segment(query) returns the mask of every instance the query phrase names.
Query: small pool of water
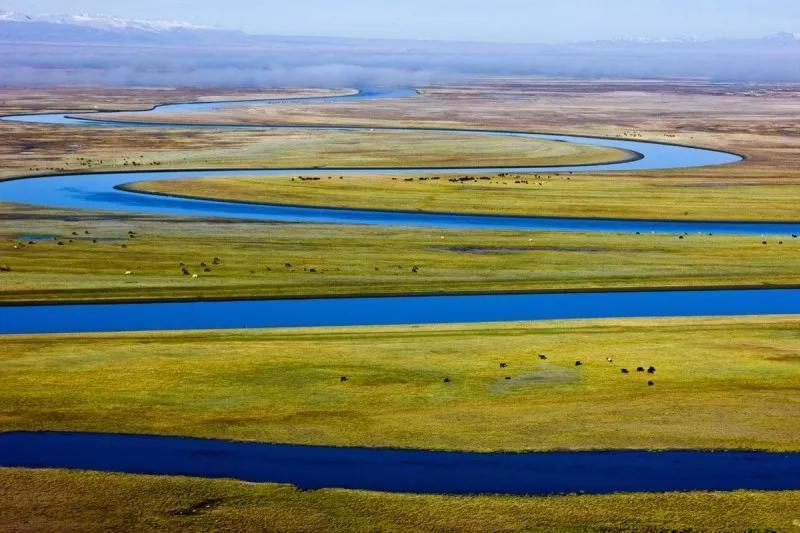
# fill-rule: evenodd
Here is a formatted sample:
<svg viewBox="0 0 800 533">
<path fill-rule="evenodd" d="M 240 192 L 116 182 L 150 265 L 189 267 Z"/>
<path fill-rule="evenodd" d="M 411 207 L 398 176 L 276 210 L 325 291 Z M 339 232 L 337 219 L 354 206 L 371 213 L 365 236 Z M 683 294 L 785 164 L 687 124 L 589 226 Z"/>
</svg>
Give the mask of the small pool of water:
<svg viewBox="0 0 800 533">
<path fill-rule="evenodd" d="M 32 235 L 20 235 L 16 237 L 16 240 L 21 241 L 34 241 L 36 242 L 57 240 L 59 237 L 52 235 L 36 235 L 30 234 Z"/>
</svg>

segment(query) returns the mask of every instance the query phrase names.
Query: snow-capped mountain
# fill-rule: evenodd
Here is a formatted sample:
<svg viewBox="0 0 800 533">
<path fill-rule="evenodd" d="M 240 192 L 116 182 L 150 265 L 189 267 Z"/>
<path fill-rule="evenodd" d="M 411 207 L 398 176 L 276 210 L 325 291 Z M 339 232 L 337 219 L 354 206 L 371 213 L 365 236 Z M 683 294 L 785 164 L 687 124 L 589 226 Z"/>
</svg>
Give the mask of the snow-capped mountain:
<svg viewBox="0 0 800 533">
<path fill-rule="evenodd" d="M 769 39 L 791 41 L 800 41 L 800 32 L 783 32 L 777 33 L 772 35 L 768 37 Z"/>
<path fill-rule="evenodd" d="M 646 45 L 693 45 L 735 43 L 749 43 L 751 44 L 760 42 L 769 43 L 800 41 L 800 32 L 781 32 L 761 37 L 723 37 L 712 39 L 695 36 L 664 38 L 640 37 L 625 37 L 617 39 L 610 39 L 590 41 L 582 44 L 615 45 L 625 46 Z"/>
<path fill-rule="evenodd" d="M 77 15 L 69 15 L 57 17 L 43 17 L 39 20 L 50 22 L 54 22 L 64 24 L 73 24 L 108 30 L 126 30 L 130 29 L 155 32 L 169 31 L 177 29 L 190 30 L 205 30 L 212 29 L 211 27 L 198 25 L 177 21 L 137 20 L 127 20 L 111 16 L 84 14 Z"/>
<path fill-rule="evenodd" d="M 215 44 L 221 42 L 239 44 L 249 40 L 249 36 L 241 32 L 231 31 L 179 21 L 131 20 L 111 16 L 87 14 L 53 15 L 31 15 L 8 11 L 0 11 L 0 42 L 42 42 L 53 43 L 60 42 L 89 44 L 94 43 L 155 44 Z"/>
<path fill-rule="evenodd" d="M 0 10 L 0 21 L 24 22 L 28 22 L 34 20 L 31 16 L 11 11 L 6 11 Z"/>
<path fill-rule="evenodd" d="M 78 25 L 103 30 L 115 30 L 119 31 L 132 30 L 155 32 L 171 31 L 176 29 L 191 30 L 208 30 L 214 28 L 179 21 L 144 20 L 138 19 L 130 20 L 112 16 L 91 14 L 53 15 L 41 15 L 35 16 L 9 11 L 0 11 L 0 21 L 23 22 L 37 22 L 70 25 Z"/>
</svg>

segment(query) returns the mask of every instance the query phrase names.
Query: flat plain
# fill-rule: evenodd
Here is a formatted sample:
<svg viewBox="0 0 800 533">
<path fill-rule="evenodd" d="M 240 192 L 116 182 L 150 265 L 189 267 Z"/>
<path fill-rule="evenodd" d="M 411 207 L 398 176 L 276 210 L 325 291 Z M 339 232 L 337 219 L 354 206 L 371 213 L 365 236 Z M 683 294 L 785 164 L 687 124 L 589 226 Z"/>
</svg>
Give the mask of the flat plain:
<svg viewBox="0 0 800 533">
<path fill-rule="evenodd" d="M 179 220 L 2 206 L 0 264 L 12 268 L 1 275 L 0 298 L 7 301 L 176 298 L 546 290 L 555 289 L 797 285 L 798 239 L 749 236 L 591 234 L 544 232 L 444 231 L 331 225 L 247 223 L 217 220 Z M 342 124 L 542 130 L 694 144 L 744 153 L 745 162 L 719 167 L 637 173 L 489 175 L 493 179 L 459 183 L 388 174 L 360 176 L 332 174 L 319 180 L 300 179 L 301 172 L 272 177 L 192 179 L 135 183 L 128 188 L 182 195 L 294 204 L 439 211 L 692 220 L 796 220 L 800 217 L 791 125 L 781 118 L 796 106 L 794 86 L 749 87 L 695 83 L 674 84 L 553 82 L 494 80 L 475 87 L 424 88 L 419 97 L 333 104 L 291 104 L 225 109 L 202 115 L 179 115 L 172 120 L 231 123 Z M 512 164 L 551 157 L 596 157 L 602 154 L 563 151 L 573 145 L 516 139 L 419 132 L 368 132 L 106 128 L 24 125 L 2 122 L 0 132 L 14 142 L 0 143 L 4 176 L 60 171 L 145 170 L 203 167 L 431 165 L 473 165 L 477 158 Z M 72 95 L 73 105 L 90 108 L 147 107 L 160 99 L 175 101 L 198 99 L 198 93 L 141 90 L 118 94 L 86 90 Z M 51 110 L 67 95 L 61 91 L 9 95 L 3 111 Z M 226 92 L 214 98 L 231 99 L 266 95 Z M 214 256 L 222 256 L 223 264 L 205 271 Z M 31 246 L 29 236 L 48 237 Z M 185 278 L 182 267 L 200 278 Z"/>
<path fill-rule="evenodd" d="M 413 294 L 566 290 L 748 286 L 757 287 L 800 286 L 800 239 L 776 236 L 745 235 L 593 233 L 526 231 L 477 231 L 348 225 L 267 223 L 214 219 L 195 219 L 7 206 L 0 215 L 0 265 L 9 269 L 0 273 L 0 301 L 8 302 L 230 298 L 384 294 Z"/>
<path fill-rule="evenodd" d="M 794 316 L 572 321 L 438 326 L 20 336 L 4 336 L 0 369 L 0 429 L 111 431 L 312 444 L 487 450 L 725 448 L 798 452 L 799 319 Z M 314 224 L 284 224 L 65 210 L 0 203 L 0 289 L 4 303 L 606 289 L 799 285 L 800 240 L 787 236 L 469 231 Z M 489 79 L 470 86 L 427 87 L 409 99 L 248 107 L 190 116 L 198 122 L 479 128 L 555 132 L 683 143 L 742 153 L 747 160 L 731 166 L 653 172 L 491 176 L 481 184 L 378 173 L 341 179 L 299 180 L 300 171 L 268 178 L 208 179 L 137 184 L 144 189 L 164 193 L 280 203 L 453 212 L 694 220 L 800 220 L 800 177 L 796 149 L 798 88 L 791 85 L 747 86 L 686 81 L 665 83 Z M 232 481 L 49 470 L 0 469 L 0 529 L 71 530 L 231 529 L 314 530 L 335 523 L 339 530 L 707 530 L 790 529 L 798 525 L 799 492 L 766 492 L 570 495 L 535 498 L 423 496 L 336 490 L 303 491 L 287 486 Z M 530 141 L 434 133 L 229 130 L 44 126 L 0 122 L 0 177 L 109 170 L 301 166 L 395 166 L 587 162 L 619 158 L 620 154 Z M 166 101 L 333 94 L 314 90 L 255 93 L 251 91 L 69 90 L 3 91 L 1 113 L 145 108 Z M 180 123 L 189 118 L 176 114 L 159 118 Z M 656 368 L 652 376 L 634 371 L 638 366 Z"/>
</svg>

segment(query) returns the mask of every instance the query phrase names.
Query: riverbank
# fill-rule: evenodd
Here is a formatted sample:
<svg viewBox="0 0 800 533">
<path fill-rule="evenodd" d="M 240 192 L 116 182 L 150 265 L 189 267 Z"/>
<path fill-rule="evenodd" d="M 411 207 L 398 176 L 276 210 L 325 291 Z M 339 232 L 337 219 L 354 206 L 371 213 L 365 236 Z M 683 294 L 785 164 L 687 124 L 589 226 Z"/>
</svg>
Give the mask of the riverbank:
<svg viewBox="0 0 800 533">
<path fill-rule="evenodd" d="M 383 531 L 520 531 L 575 532 L 589 529 L 734 531 L 770 529 L 780 531 L 796 528 L 800 491 L 763 492 L 743 491 L 728 493 L 701 492 L 654 494 L 575 495 L 546 497 L 448 496 L 425 496 L 326 489 L 306 492 L 286 485 L 241 483 L 233 481 L 50 470 L 0 469 L 0 491 L 5 505 L 0 506 L 0 529 L 34 529 L 38 531 L 151 531 L 155 529 L 190 531 L 227 530 L 332 531 L 340 532 Z"/>
</svg>

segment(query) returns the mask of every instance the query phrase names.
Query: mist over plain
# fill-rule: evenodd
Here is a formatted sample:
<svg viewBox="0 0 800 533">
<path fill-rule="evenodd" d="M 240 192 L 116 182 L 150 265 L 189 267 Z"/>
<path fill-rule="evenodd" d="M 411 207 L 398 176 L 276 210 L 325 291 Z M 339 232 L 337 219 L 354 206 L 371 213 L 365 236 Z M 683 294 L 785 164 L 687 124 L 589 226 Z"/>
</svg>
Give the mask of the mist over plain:
<svg viewBox="0 0 800 533">
<path fill-rule="evenodd" d="M 731 82 L 800 82 L 800 40 L 794 34 L 779 35 L 761 39 L 670 42 L 604 41 L 557 45 L 533 44 L 503 44 L 254 36 L 231 32 L 185 31 L 160 39 L 144 39 L 137 35 L 71 35 L 62 28 L 54 29 L 33 23 L 26 26 L 0 27 L 0 84 L 10 86 L 85 85 L 243 87 L 307 86 L 312 87 L 406 86 L 469 79 L 478 76 L 528 75 L 585 78 L 698 78 Z"/>
</svg>

